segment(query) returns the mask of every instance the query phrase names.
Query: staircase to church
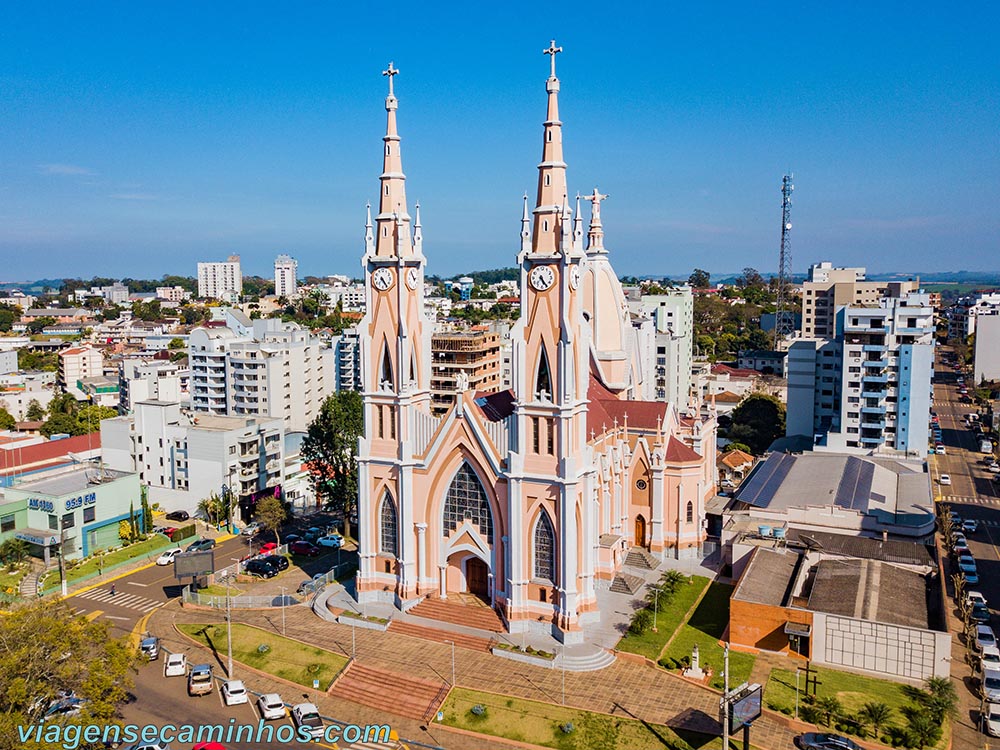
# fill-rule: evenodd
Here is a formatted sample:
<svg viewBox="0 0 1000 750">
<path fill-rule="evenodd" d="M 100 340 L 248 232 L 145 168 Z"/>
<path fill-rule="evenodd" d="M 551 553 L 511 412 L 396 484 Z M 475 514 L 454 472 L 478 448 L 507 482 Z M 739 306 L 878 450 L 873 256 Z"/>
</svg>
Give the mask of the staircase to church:
<svg viewBox="0 0 1000 750">
<path fill-rule="evenodd" d="M 504 632 L 505 628 L 502 620 L 486 603 L 474 604 L 463 604 L 437 598 L 427 598 L 409 610 L 408 614 L 442 622 L 495 632 Z"/>
<path fill-rule="evenodd" d="M 492 643 L 491 639 L 467 635 L 463 633 L 443 630 L 394 619 L 388 627 L 392 632 L 441 643 L 449 644 L 453 643 L 458 647 L 476 651 L 490 653 Z"/>
<path fill-rule="evenodd" d="M 358 703 L 390 713 L 418 720 L 425 720 L 436 712 L 447 692 L 447 684 L 417 678 L 361 664 L 354 660 L 330 689 L 329 695 Z"/>
<path fill-rule="evenodd" d="M 642 577 L 626 573 L 618 573 L 614 578 L 610 587 L 610 592 L 621 593 L 634 594 L 641 589 L 644 584 L 644 580 Z"/>
<path fill-rule="evenodd" d="M 645 549 L 641 547 L 632 547 L 625 559 L 624 564 L 629 567 L 642 568 L 649 570 L 655 570 L 659 567 L 660 563 L 658 559 Z"/>
</svg>

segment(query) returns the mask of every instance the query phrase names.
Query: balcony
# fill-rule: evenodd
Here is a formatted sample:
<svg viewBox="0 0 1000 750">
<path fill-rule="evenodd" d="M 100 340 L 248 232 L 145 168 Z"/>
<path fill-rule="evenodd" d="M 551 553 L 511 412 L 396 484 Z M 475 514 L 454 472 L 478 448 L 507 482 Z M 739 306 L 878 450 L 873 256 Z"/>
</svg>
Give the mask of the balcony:
<svg viewBox="0 0 1000 750">
<path fill-rule="evenodd" d="M 870 368 L 877 368 L 881 369 L 887 366 L 887 360 L 883 358 L 883 359 L 870 359 L 862 361 L 863 367 Z"/>
<path fill-rule="evenodd" d="M 884 405 L 879 405 L 877 406 L 862 406 L 860 410 L 862 414 L 875 415 L 883 415 L 886 413 L 886 409 Z"/>
<path fill-rule="evenodd" d="M 885 426 L 885 420 L 872 421 L 873 417 L 863 417 L 863 420 L 860 425 L 861 429 L 867 430 L 880 431 L 884 430 Z"/>
<path fill-rule="evenodd" d="M 876 437 L 872 436 L 863 436 L 859 439 L 862 444 L 874 446 L 881 445 L 884 441 L 884 436 L 880 436 Z"/>
<path fill-rule="evenodd" d="M 888 374 L 884 373 L 873 373 L 871 374 L 864 374 L 862 377 L 862 383 L 870 383 L 887 384 L 889 381 Z"/>
<path fill-rule="evenodd" d="M 911 335 L 918 336 L 933 332 L 934 329 L 932 325 L 931 327 L 901 327 L 896 329 L 896 335 Z"/>
<path fill-rule="evenodd" d="M 862 351 L 868 353 L 868 352 L 877 353 L 883 353 L 887 352 L 887 345 L 883 344 L 866 344 L 862 346 Z"/>
</svg>

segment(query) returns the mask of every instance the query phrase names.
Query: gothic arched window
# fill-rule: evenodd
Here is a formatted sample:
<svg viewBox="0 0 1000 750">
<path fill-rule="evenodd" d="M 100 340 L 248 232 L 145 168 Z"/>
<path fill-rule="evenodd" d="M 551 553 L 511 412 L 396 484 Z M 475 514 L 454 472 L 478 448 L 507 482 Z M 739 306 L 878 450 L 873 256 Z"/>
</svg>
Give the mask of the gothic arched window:
<svg viewBox="0 0 1000 750">
<path fill-rule="evenodd" d="M 694 519 L 694 507 L 692 501 L 688 501 L 686 507 L 686 523 L 692 523 Z"/>
<path fill-rule="evenodd" d="M 540 354 L 536 378 L 535 391 L 535 398 L 538 400 L 552 400 L 553 396 L 548 358 L 544 346 L 540 347 Z"/>
<path fill-rule="evenodd" d="M 542 509 L 536 523 L 533 537 L 533 577 L 555 582 L 555 536 L 553 527 L 547 513 Z"/>
<path fill-rule="evenodd" d="M 396 510 L 392 498 L 387 490 L 383 498 L 380 513 L 380 553 L 394 556 L 398 555 L 398 534 Z"/>
<path fill-rule="evenodd" d="M 383 347 L 381 366 L 381 372 L 379 385 L 392 388 L 394 381 L 393 377 L 391 356 L 388 343 L 387 341 Z"/>
<path fill-rule="evenodd" d="M 474 524 L 485 538 L 492 539 L 492 518 L 487 495 L 478 477 L 467 462 L 462 464 L 448 488 L 444 506 L 443 527 L 446 536 L 467 520 Z"/>
</svg>

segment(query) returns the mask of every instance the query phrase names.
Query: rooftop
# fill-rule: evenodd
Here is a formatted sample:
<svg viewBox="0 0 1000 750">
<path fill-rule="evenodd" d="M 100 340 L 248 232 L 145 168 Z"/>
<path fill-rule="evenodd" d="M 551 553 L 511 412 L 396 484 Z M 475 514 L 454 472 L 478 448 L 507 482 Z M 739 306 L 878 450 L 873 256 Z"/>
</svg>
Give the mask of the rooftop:
<svg viewBox="0 0 1000 750">
<path fill-rule="evenodd" d="M 17 485 L 16 490 L 58 497 L 78 492 L 116 480 L 129 475 L 128 473 L 107 469 L 102 470 L 93 465 L 80 465 L 70 470 Z"/>
<path fill-rule="evenodd" d="M 808 609 L 842 616 L 919 628 L 929 628 L 929 614 L 927 602 L 927 579 L 921 574 L 889 564 L 870 560 L 839 560 L 825 559 L 815 565 L 815 577 L 808 598 Z"/>
<path fill-rule="evenodd" d="M 750 602 L 780 606 L 788 599 L 799 563 L 802 558 L 798 552 L 788 549 L 770 549 L 761 547 L 756 549 L 745 569 L 733 594 L 733 598 Z"/>
</svg>

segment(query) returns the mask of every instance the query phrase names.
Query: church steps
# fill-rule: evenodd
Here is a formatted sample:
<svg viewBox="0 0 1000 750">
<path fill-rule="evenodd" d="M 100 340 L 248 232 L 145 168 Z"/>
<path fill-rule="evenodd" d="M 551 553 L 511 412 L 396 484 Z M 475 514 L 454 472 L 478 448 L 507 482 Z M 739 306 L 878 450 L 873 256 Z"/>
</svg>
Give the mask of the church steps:
<svg viewBox="0 0 1000 750">
<path fill-rule="evenodd" d="M 417 678 L 365 665 L 354 661 L 329 690 L 330 695 L 398 715 L 418 720 L 424 720 L 435 712 L 446 691 L 446 684 Z"/>
<path fill-rule="evenodd" d="M 453 642 L 458 647 L 476 651 L 490 652 L 491 643 L 489 639 L 429 627 L 396 619 L 392 621 L 390 628 L 393 632 L 445 644 Z"/>
<path fill-rule="evenodd" d="M 471 606 L 459 604 L 436 598 L 428 598 L 408 611 L 412 615 L 457 625 L 494 632 L 506 632 L 503 622 L 495 612 L 486 606 Z"/>
</svg>

